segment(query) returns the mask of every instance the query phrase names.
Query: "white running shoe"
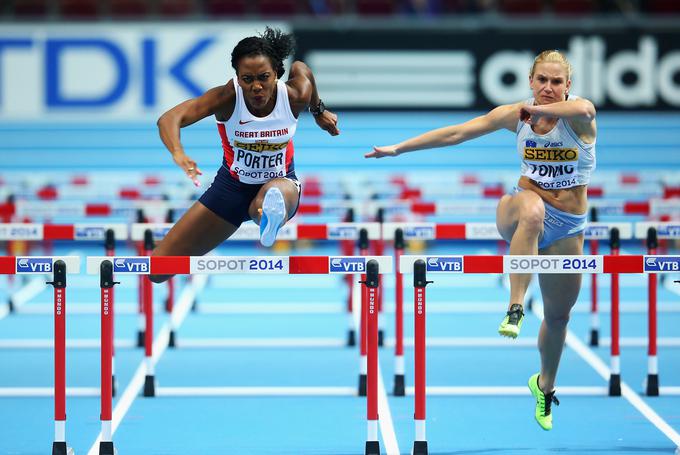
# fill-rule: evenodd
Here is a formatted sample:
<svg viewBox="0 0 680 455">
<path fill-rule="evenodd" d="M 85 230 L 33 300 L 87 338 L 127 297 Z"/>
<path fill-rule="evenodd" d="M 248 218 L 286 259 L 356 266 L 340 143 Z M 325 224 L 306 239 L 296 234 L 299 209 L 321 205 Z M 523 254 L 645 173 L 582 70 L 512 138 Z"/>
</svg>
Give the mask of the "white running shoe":
<svg viewBox="0 0 680 455">
<path fill-rule="evenodd" d="M 272 246 L 276 239 L 277 234 L 284 221 L 286 211 L 283 196 L 280 190 L 275 187 L 271 187 L 267 191 L 264 197 L 262 208 L 262 214 L 260 224 L 260 242 L 263 246 L 268 247 Z"/>
</svg>

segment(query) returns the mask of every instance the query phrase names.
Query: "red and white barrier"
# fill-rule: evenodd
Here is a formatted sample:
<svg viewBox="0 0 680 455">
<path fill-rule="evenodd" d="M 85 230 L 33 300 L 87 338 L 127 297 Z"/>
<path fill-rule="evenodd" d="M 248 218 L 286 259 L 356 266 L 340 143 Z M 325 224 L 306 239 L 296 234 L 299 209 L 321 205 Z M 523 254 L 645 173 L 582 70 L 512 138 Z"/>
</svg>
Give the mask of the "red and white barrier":
<svg viewBox="0 0 680 455">
<path fill-rule="evenodd" d="M 378 445 L 378 295 L 379 273 L 392 273 L 392 258 L 385 256 L 350 257 L 344 256 L 230 256 L 191 257 L 186 256 L 164 257 L 87 257 L 87 274 L 100 274 L 103 288 L 105 280 L 103 270 L 108 269 L 107 278 L 115 273 L 144 275 L 155 274 L 223 274 L 246 273 L 309 274 L 346 274 L 363 273 L 367 277 L 362 281 L 365 285 L 367 298 L 364 311 L 366 328 L 367 372 L 366 386 L 367 406 L 367 432 L 366 451 L 372 453 Z M 110 364 L 112 353 L 112 339 L 110 322 L 103 315 L 102 320 L 102 347 L 102 362 L 108 365 L 102 367 L 102 441 L 110 444 L 105 447 L 112 447 L 110 426 L 111 390 L 109 382 L 111 378 Z M 102 311 L 106 312 L 112 304 L 112 295 L 102 293 Z M 147 377 L 154 381 L 152 360 L 147 361 Z M 111 280 L 107 279 L 107 283 L 112 286 Z M 151 332 L 147 326 L 147 333 Z"/>
<path fill-rule="evenodd" d="M 324 214 L 337 213 L 342 214 L 350 208 L 367 217 L 372 217 L 380 208 L 387 214 L 448 215 L 459 216 L 463 215 L 494 216 L 496 211 L 497 199 L 485 199 L 423 201 L 401 200 L 349 200 L 343 199 L 327 200 L 316 203 L 300 203 L 297 212 L 302 215 Z M 0 204 L 0 217 L 14 217 L 53 218 L 57 216 L 86 217 L 91 216 L 105 217 L 110 216 L 133 217 L 140 208 L 146 213 L 163 215 L 169 210 L 187 210 L 194 201 L 133 200 L 108 203 L 89 203 L 74 201 L 18 201 L 14 204 L 8 203 Z M 592 199 L 589 204 L 603 215 L 636 215 L 651 216 L 676 215 L 680 214 L 680 199 L 654 198 L 642 201 Z"/>
<path fill-rule="evenodd" d="M 55 433 L 52 451 L 53 454 L 66 454 L 69 449 L 66 442 L 66 307 L 66 275 L 80 273 L 80 258 L 71 256 L 64 257 L 0 257 L 0 274 L 48 274 L 53 276 L 53 281 L 49 282 L 54 288 L 54 392 L 54 423 Z"/>
<path fill-rule="evenodd" d="M 419 256 L 412 255 L 401 256 L 399 263 L 400 272 L 414 274 L 414 306 L 415 328 L 414 340 L 415 386 L 414 392 L 415 400 L 415 436 L 412 454 L 428 454 L 425 432 L 425 418 L 426 386 L 425 382 L 426 364 L 425 358 L 426 352 L 425 322 L 426 310 L 425 286 L 431 282 L 425 280 L 428 273 L 612 273 L 612 337 L 609 396 L 621 395 L 619 351 L 618 302 L 618 284 L 613 280 L 618 279 L 618 273 L 647 273 L 651 276 L 657 273 L 677 273 L 680 269 L 680 256 L 643 255 L 629 256 L 618 256 L 618 246 L 613 244 L 613 254 L 609 256 Z M 650 375 L 656 373 L 656 369 L 652 370 L 652 361 L 650 360 Z M 655 344 L 650 344 L 650 354 L 655 348 Z"/>
</svg>

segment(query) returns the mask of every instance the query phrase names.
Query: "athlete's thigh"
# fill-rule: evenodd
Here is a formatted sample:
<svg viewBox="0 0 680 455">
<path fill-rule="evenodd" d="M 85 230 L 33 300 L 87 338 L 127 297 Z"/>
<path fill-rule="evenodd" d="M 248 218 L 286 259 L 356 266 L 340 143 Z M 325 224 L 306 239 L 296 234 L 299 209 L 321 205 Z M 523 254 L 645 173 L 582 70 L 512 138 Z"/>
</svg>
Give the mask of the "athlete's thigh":
<svg viewBox="0 0 680 455">
<path fill-rule="evenodd" d="M 543 202 L 539 195 L 531 191 L 523 191 L 513 194 L 507 194 L 502 197 L 497 205 L 496 216 L 496 222 L 497 228 L 503 239 L 510 242 L 513 236 L 519 222 L 522 213 L 527 207 L 540 205 L 543 209 Z"/>
<path fill-rule="evenodd" d="M 175 224 L 165 237 L 154 250 L 153 256 L 196 256 L 203 255 L 212 250 L 235 232 L 237 227 L 221 218 L 197 200 L 189 209 Z"/>
<path fill-rule="evenodd" d="M 544 303 L 544 313 L 546 317 L 559 318 L 567 317 L 570 311 L 577 299 L 580 291 L 582 279 L 582 275 L 580 274 L 539 274 L 539 282 Z M 548 255 L 583 255 L 583 233 L 577 236 L 565 238 L 558 240 L 546 248 L 539 250 L 539 254 Z"/>
<path fill-rule="evenodd" d="M 297 209 L 299 202 L 299 192 L 298 187 L 290 178 L 277 178 L 264 183 L 250 204 L 249 209 L 249 213 L 252 219 L 259 220 L 258 210 L 262 207 L 264 197 L 268 189 L 272 187 L 277 187 L 281 192 L 283 196 L 287 211 L 288 219 L 294 214 Z"/>
</svg>

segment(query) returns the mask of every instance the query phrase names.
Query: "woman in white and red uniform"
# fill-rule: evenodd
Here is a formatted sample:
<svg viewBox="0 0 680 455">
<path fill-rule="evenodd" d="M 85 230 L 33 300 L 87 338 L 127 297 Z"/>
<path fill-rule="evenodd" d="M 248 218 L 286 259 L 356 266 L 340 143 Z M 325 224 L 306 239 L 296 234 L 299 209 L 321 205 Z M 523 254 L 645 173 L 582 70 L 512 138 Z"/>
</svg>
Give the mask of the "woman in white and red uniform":
<svg viewBox="0 0 680 455">
<path fill-rule="evenodd" d="M 232 52 L 231 63 L 237 75 L 225 84 L 211 89 L 199 97 L 185 101 L 164 113 L 157 122 L 161 139 L 177 165 L 198 185 L 197 176 L 202 174 L 196 162 L 186 154 L 180 140 L 180 129 L 214 114 L 223 149 L 223 163 L 211 185 L 196 203 L 192 205 L 154 250 L 153 256 L 195 256 L 207 253 L 233 234 L 242 222 L 252 219 L 260 225 L 261 236 L 260 241 L 266 246 L 273 244 L 278 230 L 295 212 L 299 203 L 300 187 L 294 172 L 293 141 L 299 114 L 309 108 L 317 124 L 331 135 L 339 134 L 336 115 L 326 109 L 319 96 L 312 72 L 303 62 L 297 61 L 292 64 L 288 80 L 284 82 L 280 80 L 284 73 L 283 61 L 292 53 L 294 44 L 292 36 L 269 28 L 260 36 L 245 38 L 239 42 Z M 151 276 L 153 282 L 162 282 L 170 276 Z"/>
<path fill-rule="evenodd" d="M 394 145 L 375 148 L 365 156 L 379 158 L 417 150 L 453 145 L 502 129 L 516 133 L 517 150 L 521 161 L 521 176 L 514 192 L 503 197 L 498 204 L 496 222 L 499 232 L 510 245 L 510 255 L 582 255 L 587 207 L 587 185 L 595 165 L 595 145 L 596 137 L 595 108 L 590 101 L 568 95 L 571 84 L 571 65 L 559 51 L 549 50 L 538 54 L 529 73 L 529 83 L 534 98 L 518 103 L 499 106 L 488 113 L 464 123 L 434 130 Z M 541 370 L 529 378 L 529 387 L 536 400 L 535 419 L 544 430 L 552 429 L 551 403 L 557 401 L 554 395 L 555 379 L 565 340 L 570 311 L 578 296 L 581 283 L 581 274 L 540 274 L 539 280 L 544 306 L 544 316 L 539 335 L 538 344 L 541 357 Z M 501 335 L 515 338 L 519 333 L 524 315 L 523 303 L 532 274 L 510 274 L 511 285 L 509 309 L 498 330 Z"/>
</svg>

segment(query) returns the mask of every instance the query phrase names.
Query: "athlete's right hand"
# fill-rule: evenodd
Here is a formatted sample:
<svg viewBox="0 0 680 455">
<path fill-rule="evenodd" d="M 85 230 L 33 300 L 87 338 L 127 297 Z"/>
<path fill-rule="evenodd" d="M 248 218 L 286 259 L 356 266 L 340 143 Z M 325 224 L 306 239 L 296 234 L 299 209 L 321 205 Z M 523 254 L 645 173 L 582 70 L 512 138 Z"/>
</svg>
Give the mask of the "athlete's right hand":
<svg viewBox="0 0 680 455">
<path fill-rule="evenodd" d="M 175 162 L 185 173 L 192 181 L 196 187 L 200 187 L 202 185 L 198 179 L 198 175 L 202 175 L 202 171 L 198 167 L 196 162 L 184 153 L 179 154 L 173 154 L 173 158 Z"/>
<path fill-rule="evenodd" d="M 388 146 L 374 146 L 372 152 L 365 154 L 365 158 L 375 158 L 390 157 L 394 157 L 399 155 L 395 145 Z"/>
</svg>

